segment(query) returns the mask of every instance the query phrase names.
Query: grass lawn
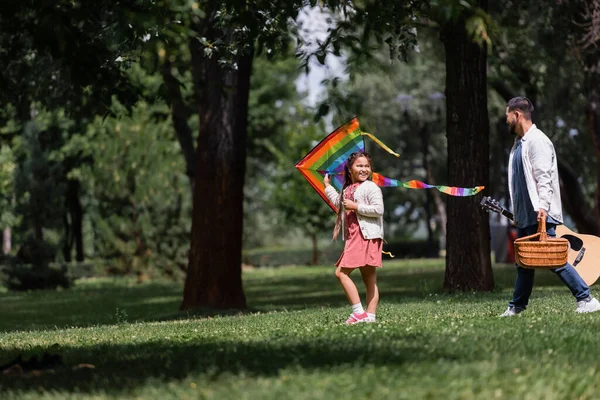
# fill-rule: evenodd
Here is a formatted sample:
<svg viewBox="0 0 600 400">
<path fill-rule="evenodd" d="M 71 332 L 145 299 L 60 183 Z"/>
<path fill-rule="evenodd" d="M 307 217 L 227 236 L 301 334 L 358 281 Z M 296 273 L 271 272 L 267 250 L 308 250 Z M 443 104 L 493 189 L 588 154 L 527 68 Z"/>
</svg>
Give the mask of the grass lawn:
<svg viewBox="0 0 600 400">
<path fill-rule="evenodd" d="M 511 295 L 515 272 L 512 266 L 495 267 L 496 292 L 485 294 L 440 295 L 444 261 L 387 261 L 379 275 L 381 302 L 377 324 L 342 325 L 350 310 L 330 267 L 298 267 L 244 271 L 245 288 L 250 311 L 218 315 L 209 311 L 193 315 L 177 312 L 183 285 L 165 282 L 138 285 L 128 280 L 101 279 L 81 281 L 70 291 L 0 294 L 0 366 L 22 355 L 25 359 L 48 352 L 61 355 L 61 363 L 53 369 L 18 376 L 0 375 L 0 399 L 130 398 L 153 399 L 335 399 L 340 398 L 405 399 L 596 399 L 600 397 L 600 314 L 576 315 L 574 299 L 553 273 L 539 271 L 529 310 L 509 320 L 498 318 Z"/>
</svg>

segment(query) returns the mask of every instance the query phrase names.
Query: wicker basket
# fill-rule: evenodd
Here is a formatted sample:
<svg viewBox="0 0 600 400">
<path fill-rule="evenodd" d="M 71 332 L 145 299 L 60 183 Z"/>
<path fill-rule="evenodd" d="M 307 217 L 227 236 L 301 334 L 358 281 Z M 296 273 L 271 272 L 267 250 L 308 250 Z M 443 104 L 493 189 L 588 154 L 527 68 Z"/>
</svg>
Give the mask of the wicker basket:
<svg viewBox="0 0 600 400">
<path fill-rule="evenodd" d="M 568 261 L 569 243 L 567 239 L 561 238 L 548 238 L 545 219 L 541 219 L 538 224 L 538 230 L 536 234 L 531 235 L 521 238 L 515 240 L 514 244 L 516 264 L 524 268 L 541 268 L 550 269 L 559 268 L 565 265 Z"/>
</svg>

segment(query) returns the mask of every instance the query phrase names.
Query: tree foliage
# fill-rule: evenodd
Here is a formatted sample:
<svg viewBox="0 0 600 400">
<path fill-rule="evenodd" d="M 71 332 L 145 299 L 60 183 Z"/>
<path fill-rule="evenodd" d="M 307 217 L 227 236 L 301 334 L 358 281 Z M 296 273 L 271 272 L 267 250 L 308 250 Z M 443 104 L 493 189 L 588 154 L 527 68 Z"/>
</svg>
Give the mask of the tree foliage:
<svg viewBox="0 0 600 400">
<path fill-rule="evenodd" d="M 111 108 L 112 116 L 105 119 L 98 117 L 89 126 L 86 134 L 71 143 L 68 150 L 80 152 L 94 161 L 73 172 L 84 183 L 85 203 L 92 229 L 93 256 L 104 259 L 115 272 L 143 275 L 154 268 L 172 275 L 185 268 L 190 204 L 180 151 L 173 138 L 171 121 L 164 116 L 169 113 L 164 104 L 149 105 L 143 102 L 137 103 L 130 112 L 115 99 Z"/>
<path fill-rule="evenodd" d="M 6 5 L 0 18 L 0 59 L 4 67 L 0 81 L 0 222 L 12 228 L 17 251 L 42 239 L 28 257 L 70 261 L 73 243 L 86 241 L 87 257 L 106 258 L 114 271 L 143 273 L 154 266 L 171 273 L 191 268 L 200 276 L 191 286 L 210 281 L 201 291 L 218 293 L 213 298 L 244 297 L 240 284 L 231 290 L 228 282 L 239 282 L 242 240 L 246 246 L 267 245 L 271 238 L 298 228 L 312 236 L 330 228 L 329 210 L 292 166 L 326 131 L 331 120 L 335 125 L 357 115 L 363 127 L 403 153 L 397 161 L 370 144 L 376 170 L 394 178 L 463 185 L 474 175 L 456 174 L 457 164 L 446 164 L 446 154 L 474 145 L 487 148 L 483 114 L 464 104 L 481 124 L 475 129 L 451 126 L 446 139 L 444 118 L 456 118 L 444 113 L 443 100 L 460 117 L 453 86 L 444 82 L 447 58 L 469 67 L 474 58 L 458 59 L 459 47 L 443 50 L 436 36 L 447 38 L 451 24 L 470 43 L 474 41 L 488 54 L 489 112 L 491 118 L 489 194 L 504 195 L 506 155 L 512 139 L 504 132 L 503 109 L 508 96 L 526 94 L 537 106 L 536 122 L 556 142 L 564 186 L 575 187 L 578 196 L 564 196 L 570 212 L 584 211 L 576 216 L 579 226 L 596 229 L 598 162 L 595 98 L 597 52 L 594 48 L 593 0 L 528 3 L 509 1 L 505 4 L 492 3 L 488 14 L 480 1 L 306 1 L 228 1 L 111 2 L 102 0 L 89 7 L 80 1 L 36 2 L 29 0 Z M 394 236 L 408 236 L 426 219 L 431 235 L 443 234 L 445 202 L 430 191 L 398 190 L 386 192 L 386 217 Z M 328 97 L 313 110 L 302 103 L 294 85 L 300 70 L 326 64 L 331 54 L 345 60 L 351 80 L 330 79 Z M 311 21 L 297 24 L 296 18 L 305 6 L 320 7 L 327 16 L 325 33 L 319 37 L 303 35 Z M 217 200 L 190 197 L 185 175 L 198 194 L 212 193 Z M 326 119 L 315 125 L 310 122 L 309 112 Z M 467 162 L 460 170 L 486 172 Z M 75 258 L 84 258 L 83 244 L 78 244 Z M 209 237 L 207 228 L 219 225 L 219 232 Z M 188 244 L 192 218 L 197 226 Z M 232 194 L 227 213 L 220 209 Z M 289 57 L 295 44 L 297 60 Z M 186 259 L 190 246 L 195 258 Z M 188 306 L 203 305 L 194 300 Z"/>
</svg>

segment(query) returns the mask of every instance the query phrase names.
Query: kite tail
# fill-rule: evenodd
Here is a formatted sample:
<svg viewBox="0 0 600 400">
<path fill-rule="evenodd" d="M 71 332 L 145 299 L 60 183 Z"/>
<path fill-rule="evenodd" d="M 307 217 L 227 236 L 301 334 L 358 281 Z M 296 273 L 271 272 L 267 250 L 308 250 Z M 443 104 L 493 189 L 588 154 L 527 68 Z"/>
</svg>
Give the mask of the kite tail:
<svg viewBox="0 0 600 400">
<path fill-rule="evenodd" d="M 385 150 L 389 153 L 397 157 L 401 156 L 400 155 L 392 150 L 386 145 L 373 135 L 369 133 L 363 132 L 361 130 L 360 134 L 364 136 L 367 136 Z"/>
<path fill-rule="evenodd" d="M 441 185 L 431 185 L 417 180 L 405 181 L 405 182 L 394 179 L 387 178 L 380 174 L 373 172 L 371 178 L 373 182 L 382 187 L 402 187 L 412 189 L 429 189 L 434 188 L 443 193 L 452 196 L 462 197 L 475 195 L 484 189 L 484 186 L 478 186 L 470 188 L 457 187 L 453 187 Z"/>
</svg>

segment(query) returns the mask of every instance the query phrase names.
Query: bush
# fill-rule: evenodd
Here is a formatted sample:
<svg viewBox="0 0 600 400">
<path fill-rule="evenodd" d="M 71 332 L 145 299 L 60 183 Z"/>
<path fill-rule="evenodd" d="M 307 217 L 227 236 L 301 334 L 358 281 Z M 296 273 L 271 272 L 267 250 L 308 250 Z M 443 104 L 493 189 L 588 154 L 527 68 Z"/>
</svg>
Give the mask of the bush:
<svg viewBox="0 0 600 400">
<path fill-rule="evenodd" d="M 49 243 L 29 237 L 24 242 L 15 257 L 9 256 L 3 256 L 0 260 L 0 282 L 6 287 L 11 290 L 20 291 L 63 288 L 69 288 L 72 283 L 72 279 L 68 276 L 68 272 L 66 266 L 51 266 L 50 262 L 56 255 L 56 247 Z"/>
<path fill-rule="evenodd" d="M 5 286 L 10 290 L 19 291 L 50 289 L 54 289 L 61 287 L 66 289 L 71 286 L 73 279 L 68 276 L 67 269 L 64 265 L 61 267 L 47 265 L 17 264 L 7 264 L 1 270 L 1 277 Z"/>
<path fill-rule="evenodd" d="M 19 249 L 16 255 L 16 262 L 24 264 L 35 264 L 40 266 L 49 264 L 53 260 L 56 258 L 57 250 L 57 246 L 42 240 L 38 240 L 31 236 L 28 236 Z"/>
<path fill-rule="evenodd" d="M 0 286 L 4 286 L 11 290 L 19 291 L 64 288 L 69 288 L 77 279 L 102 276 L 107 275 L 106 268 L 102 263 L 96 262 L 71 263 L 67 264 L 61 263 L 51 263 L 46 265 L 24 264 L 18 258 L 10 256 L 0 256 Z"/>
</svg>

